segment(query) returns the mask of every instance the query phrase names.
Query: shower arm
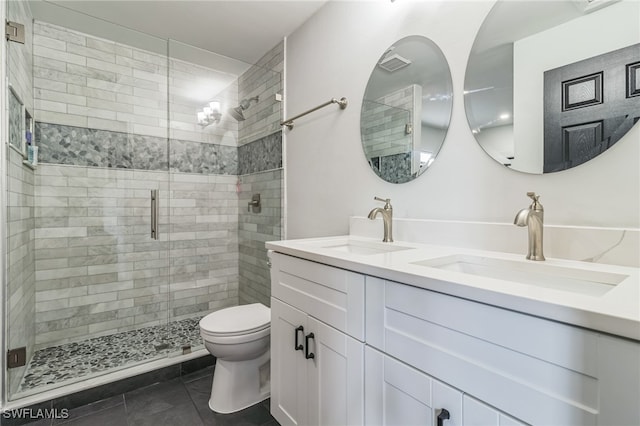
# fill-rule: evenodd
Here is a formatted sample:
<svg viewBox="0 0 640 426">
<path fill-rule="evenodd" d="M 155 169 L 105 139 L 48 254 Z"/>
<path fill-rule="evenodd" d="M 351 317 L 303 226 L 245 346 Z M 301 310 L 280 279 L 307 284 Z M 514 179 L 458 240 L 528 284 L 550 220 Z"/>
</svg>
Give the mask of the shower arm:
<svg viewBox="0 0 640 426">
<path fill-rule="evenodd" d="M 343 111 L 347 107 L 348 103 L 346 98 L 343 97 L 339 100 L 332 98 L 331 100 L 324 103 L 318 106 L 286 120 L 283 121 L 279 124 L 282 126 L 286 126 L 290 131 L 294 127 L 293 122 L 297 119 L 302 117 L 308 114 L 331 104 L 337 103 Z"/>
</svg>

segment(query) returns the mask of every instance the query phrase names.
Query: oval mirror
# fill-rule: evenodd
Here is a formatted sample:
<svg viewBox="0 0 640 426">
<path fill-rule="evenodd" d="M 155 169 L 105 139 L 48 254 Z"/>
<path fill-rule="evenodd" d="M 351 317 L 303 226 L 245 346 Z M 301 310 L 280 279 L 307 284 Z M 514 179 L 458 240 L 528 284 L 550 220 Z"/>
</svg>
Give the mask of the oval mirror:
<svg viewBox="0 0 640 426">
<path fill-rule="evenodd" d="M 410 181 L 425 171 L 435 159 L 445 138 L 450 121 L 452 106 L 452 82 L 449 67 L 443 54 L 436 44 L 426 37 L 416 35 L 403 38 L 385 50 L 373 68 L 365 91 L 361 113 L 361 136 L 364 153 L 370 166 L 379 177 L 391 183 L 402 183 Z"/>
<path fill-rule="evenodd" d="M 570 0 L 566 1 L 498 1 L 485 19 L 476 37 L 467 66 L 464 89 L 465 108 L 469 124 L 478 143 L 495 160 L 517 171 L 539 174 L 560 171 L 585 163 L 614 145 L 638 120 L 640 113 L 640 3 L 634 0 L 626 1 L 597 0 L 585 1 Z"/>
</svg>

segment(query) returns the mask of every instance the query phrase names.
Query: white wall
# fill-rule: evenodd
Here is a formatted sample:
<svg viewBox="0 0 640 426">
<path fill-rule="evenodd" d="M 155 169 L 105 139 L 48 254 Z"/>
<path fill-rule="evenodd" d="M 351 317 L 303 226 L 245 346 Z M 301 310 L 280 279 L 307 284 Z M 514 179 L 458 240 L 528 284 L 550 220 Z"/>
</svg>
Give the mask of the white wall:
<svg viewBox="0 0 640 426">
<path fill-rule="evenodd" d="M 348 232 L 349 216 L 362 216 L 379 204 L 373 200 L 374 196 L 391 197 L 395 217 L 511 222 L 517 210 L 529 205 L 526 191 L 535 191 L 541 194 L 547 223 L 612 227 L 640 227 L 640 129 L 638 125 L 611 149 L 588 163 L 566 171 L 544 175 L 530 175 L 509 170 L 486 155 L 476 142 L 468 126 L 463 106 L 463 84 L 467 58 L 477 30 L 494 2 L 456 2 L 452 1 L 406 2 L 377 1 L 373 2 L 330 2 L 287 39 L 286 94 L 288 117 L 333 98 L 347 97 L 350 103 L 346 111 L 330 106 L 296 121 L 295 128 L 286 132 L 287 214 L 287 238 L 344 234 Z M 425 35 L 439 45 L 450 65 L 454 87 L 454 102 L 451 126 L 440 154 L 432 166 L 416 180 L 399 186 L 384 182 L 370 170 L 361 149 L 359 125 L 361 102 L 371 69 L 386 47 L 401 38 L 413 34 Z"/>
<path fill-rule="evenodd" d="M 614 4 L 596 12 L 572 20 L 566 23 L 514 42 L 514 111 L 513 115 L 514 125 L 515 157 L 513 165 L 519 170 L 535 173 L 541 173 L 543 169 L 544 155 L 544 72 L 550 70 L 632 45 L 640 42 L 639 26 L 637 23 L 640 16 L 640 1 L 628 0 Z M 615 25 L 615 30 L 602 26 L 603 22 Z"/>
</svg>

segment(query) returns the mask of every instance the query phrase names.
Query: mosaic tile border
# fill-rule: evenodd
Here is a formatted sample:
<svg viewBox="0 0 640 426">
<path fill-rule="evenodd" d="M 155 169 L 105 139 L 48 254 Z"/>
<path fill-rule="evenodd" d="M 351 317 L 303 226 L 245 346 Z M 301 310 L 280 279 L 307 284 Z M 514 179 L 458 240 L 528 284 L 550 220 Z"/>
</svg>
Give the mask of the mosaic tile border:
<svg viewBox="0 0 640 426">
<path fill-rule="evenodd" d="M 40 122 L 35 122 L 35 140 L 39 148 L 39 161 L 43 163 L 98 167 L 164 171 L 168 170 L 187 173 L 237 175 L 251 174 L 282 167 L 282 132 L 279 131 L 239 147 L 172 139 L 167 154 L 167 140 L 164 138 Z"/>
<path fill-rule="evenodd" d="M 9 120 L 8 125 L 8 133 L 9 143 L 21 150 L 22 148 L 22 105 L 21 101 L 17 97 L 13 90 L 9 90 L 8 103 Z"/>
<path fill-rule="evenodd" d="M 377 175 L 386 181 L 392 183 L 404 183 L 410 181 L 413 177 L 411 174 L 411 153 L 402 153 L 385 156 L 377 157 L 370 159 L 370 161 L 372 168 Z"/>
<path fill-rule="evenodd" d="M 189 318 L 164 325 L 143 328 L 61 345 L 42 349 L 35 352 L 28 366 L 18 392 L 24 392 L 35 388 L 79 379 L 136 364 L 161 356 L 181 351 L 183 345 L 189 345 L 193 348 L 203 344 L 199 331 L 199 318 Z"/>
<path fill-rule="evenodd" d="M 277 132 L 241 146 L 238 149 L 239 175 L 251 174 L 263 171 L 282 168 L 282 131 Z"/>
<path fill-rule="evenodd" d="M 166 139 L 157 137 L 137 135 L 118 132 L 40 122 L 35 122 L 35 137 L 36 143 L 39 147 L 39 161 L 43 163 L 130 169 L 135 165 L 135 169 L 150 170 L 168 170 L 167 163 L 167 146 Z"/>
<path fill-rule="evenodd" d="M 189 173 L 237 175 L 238 167 L 238 155 L 236 147 L 213 144 L 199 143 L 182 140 L 171 140 L 170 147 L 170 156 L 171 162 L 170 169 L 173 171 Z"/>
</svg>

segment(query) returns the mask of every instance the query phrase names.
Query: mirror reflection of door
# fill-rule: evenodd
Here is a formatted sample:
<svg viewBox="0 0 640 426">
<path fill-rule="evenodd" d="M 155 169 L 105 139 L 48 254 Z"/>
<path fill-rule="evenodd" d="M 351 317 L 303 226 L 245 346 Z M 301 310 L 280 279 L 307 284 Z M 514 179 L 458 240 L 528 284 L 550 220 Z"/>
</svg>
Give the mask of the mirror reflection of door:
<svg viewBox="0 0 640 426">
<path fill-rule="evenodd" d="M 544 73 L 544 173 L 562 170 L 579 165 L 595 157 L 613 145 L 630 129 L 640 116 L 640 79 L 636 77 L 640 72 L 640 43 L 631 46 L 551 70 Z"/>
<path fill-rule="evenodd" d="M 633 119 L 620 119 L 621 128 L 606 130 L 610 126 L 615 127 L 617 121 L 611 120 L 602 126 L 589 124 L 604 119 L 632 115 L 639 107 L 625 95 L 624 88 L 615 90 L 627 101 L 610 103 L 611 72 L 617 76 L 618 84 L 626 84 L 626 79 L 637 90 L 639 68 L 626 67 L 640 61 L 636 46 L 636 57 L 618 65 L 606 64 L 570 71 L 572 65 L 594 60 L 605 62 L 616 57 L 608 54 L 640 44 L 640 3 L 636 0 L 610 0 L 588 1 L 562 0 L 551 1 L 525 0 L 518 1 L 498 0 L 485 19 L 477 35 L 469 57 L 464 86 L 465 109 L 470 128 L 479 145 L 496 161 L 516 171 L 538 174 L 563 170 L 582 164 L 593 157 L 588 152 L 602 152 L 605 144 L 594 146 L 596 140 L 611 138 L 605 143 L 610 146 L 632 128 Z M 548 146 L 545 154 L 545 113 L 548 128 L 551 108 L 563 115 L 555 125 L 555 137 L 562 140 L 562 127 L 567 127 L 566 139 L 571 139 L 568 158 L 551 158 Z M 554 100 L 545 108 L 544 74 L 553 70 L 563 70 L 553 94 Z M 568 82 L 565 86 L 571 107 L 562 111 L 562 82 Z M 598 109 L 611 111 L 603 115 L 599 113 L 591 117 L 576 117 Z M 600 95 L 596 93 L 597 74 L 601 72 L 603 89 Z M 601 96 L 603 104 L 589 104 L 597 96 Z M 591 147 L 587 149 L 589 136 Z M 602 138 L 597 134 L 602 129 Z"/>
</svg>

